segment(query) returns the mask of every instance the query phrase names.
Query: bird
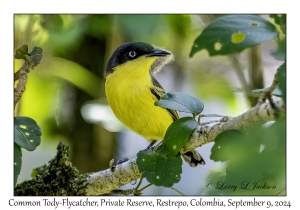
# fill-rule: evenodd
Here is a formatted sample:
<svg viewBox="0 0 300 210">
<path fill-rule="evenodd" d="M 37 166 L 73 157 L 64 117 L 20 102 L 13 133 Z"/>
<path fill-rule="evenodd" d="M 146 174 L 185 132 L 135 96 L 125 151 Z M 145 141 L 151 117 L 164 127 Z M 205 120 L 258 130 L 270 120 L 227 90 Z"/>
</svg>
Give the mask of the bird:
<svg viewBox="0 0 300 210">
<path fill-rule="evenodd" d="M 180 117 L 177 111 L 153 105 L 166 92 L 153 75 L 160 70 L 163 66 L 172 61 L 174 57 L 172 53 L 164 49 L 159 48 L 147 43 L 141 42 L 129 42 L 121 45 L 115 50 L 108 61 L 105 71 L 105 90 L 107 99 L 110 106 L 116 117 L 128 128 L 146 139 L 152 145 L 157 141 L 163 140 L 168 127 Z M 183 158 L 191 167 L 195 167 L 199 164 L 205 164 L 204 160 L 196 150 L 192 150 L 181 154 Z"/>
</svg>

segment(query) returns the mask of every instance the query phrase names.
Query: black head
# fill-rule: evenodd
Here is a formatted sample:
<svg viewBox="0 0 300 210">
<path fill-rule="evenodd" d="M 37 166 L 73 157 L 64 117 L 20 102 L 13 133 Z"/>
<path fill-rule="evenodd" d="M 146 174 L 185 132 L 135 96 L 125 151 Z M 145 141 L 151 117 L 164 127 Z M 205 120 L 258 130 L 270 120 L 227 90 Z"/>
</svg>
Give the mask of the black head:
<svg viewBox="0 0 300 210">
<path fill-rule="evenodd" d="M 114 52 L 110 58 L 106 67 L 105 75 L 107 76 L 108 74 L 113 73 L 115 67 L 119 65 L 121 65 L 131 60 L 133 60 L 139 58 L 140 56 L 144 56 L 148 57 L 153 56 L 163 56 L 170 55 L 171 53 L 167 51 L 155 49 L 153 46 L 147 43 L 139 42 L 130 42 L 122 45 L 117 48 Z"/>
</svg>

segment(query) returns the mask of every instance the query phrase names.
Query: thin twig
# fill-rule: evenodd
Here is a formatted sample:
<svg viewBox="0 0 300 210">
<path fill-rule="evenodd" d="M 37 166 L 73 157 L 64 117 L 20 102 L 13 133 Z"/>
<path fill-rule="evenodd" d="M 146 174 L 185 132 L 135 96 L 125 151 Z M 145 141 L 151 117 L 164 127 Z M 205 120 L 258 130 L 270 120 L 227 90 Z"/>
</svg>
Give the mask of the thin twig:
<svg viewBox="0 0 300 210">
<path fill-rule="evenodd" d="M 213 120 L 205 122 L 204 122 L 199 125 L 204 125 L 214 123 L 220 122 L 220 120 Z"/>
<path fill-rule="evenodd" d="M 270 98 L 271 94 L 275 89 L 279 83 L 278 76 L 278 71 L 277 71 L 274 76 L 274 78 L 271 86 L 265 89 L 268 89 L 264 91 L 260 96 L 258 100 L 257 104 L 261 104 L 264 103 L 267 98 Z"/>
<path fill-rule="evenodd" d="M 241 82 L 242 88 L 245 92 L 247 96 L 250 94 L 250 90 L 248 86 L 247 82 L 243 73 L 243 68 L 237 58 L 237 55 L 233 54 L 228 56 L 234 67 L 234 69 L 238 77 L 240 82 Z"/>
<path fill-rule="evenodd" d="M 259 45 L 257 45 L 249 49 L 248 53 L 249 57 L 248 64 L 249 84 L 249 87 L 251 90 L 263 88 L 264 84 L 263 79 L 263 74 L 262 72 L 263 70 L 261 50 L 261 46 Z M 248 95 L 248 98 L 250 102 L 252 107 L 256 105 L 258 101 L 258 97 L 256 96 L 252 96 Z"/>
</svg>

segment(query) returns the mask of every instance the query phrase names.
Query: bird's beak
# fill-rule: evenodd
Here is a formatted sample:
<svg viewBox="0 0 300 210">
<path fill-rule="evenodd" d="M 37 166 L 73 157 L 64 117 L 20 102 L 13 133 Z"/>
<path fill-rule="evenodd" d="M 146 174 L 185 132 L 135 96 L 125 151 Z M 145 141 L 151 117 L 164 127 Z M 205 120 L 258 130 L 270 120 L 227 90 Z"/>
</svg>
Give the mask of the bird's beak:
<svg viewBox="0 0 300 210">
<path fill-rule="evenodd" d="M 173 54 L 167 51 L 161 50 L 153 50 L 152 52 L 146 55 L 146 57 L 161 56 L 166 56 L 171 55 Z"/>
</svg>

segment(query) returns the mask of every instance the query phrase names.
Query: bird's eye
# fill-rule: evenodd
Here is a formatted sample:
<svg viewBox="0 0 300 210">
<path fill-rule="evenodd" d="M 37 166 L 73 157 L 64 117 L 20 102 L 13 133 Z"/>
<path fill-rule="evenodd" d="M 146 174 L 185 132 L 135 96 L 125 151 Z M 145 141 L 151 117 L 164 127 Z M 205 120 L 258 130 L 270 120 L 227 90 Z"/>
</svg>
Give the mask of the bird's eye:
<svg viewBox="0 0 300 210">
<path fill-rule="evenodd" d="M 133 58 L 138 54 L 134 51 L 131 51 L 128 53 L 129 57 Z"/>
</svg>

